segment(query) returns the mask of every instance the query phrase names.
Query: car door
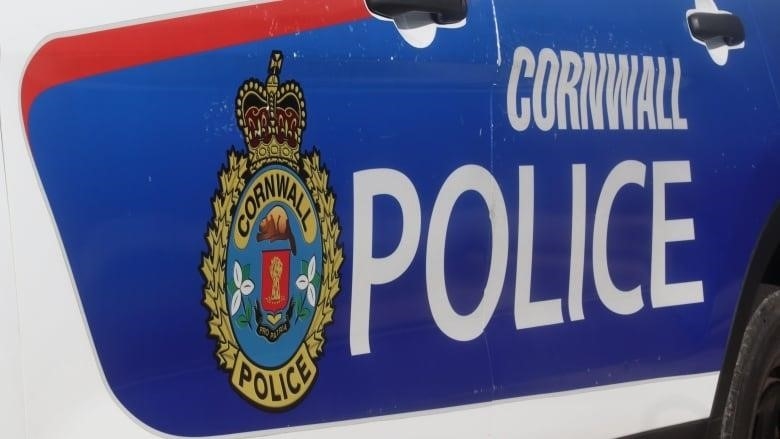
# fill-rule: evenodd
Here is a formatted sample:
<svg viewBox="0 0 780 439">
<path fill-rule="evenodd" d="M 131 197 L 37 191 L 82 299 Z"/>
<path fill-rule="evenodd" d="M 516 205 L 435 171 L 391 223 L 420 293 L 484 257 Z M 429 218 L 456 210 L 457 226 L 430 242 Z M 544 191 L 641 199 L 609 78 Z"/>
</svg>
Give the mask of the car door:
<svg viewBox="0 0 780 439">
<path fill-rule="evenodd" d="M 614 436 L 707 417 L 741 283 L 756 236 L 779 195 L 775 176 L 778 109 L 766 66 L 776 61 L 754 24 L 765 24 L 769 13 L 753 18 L 746 2 L 722 0 L 717 6 L 742 18 L 745 46 L 726 51 L 697 43 L 689 29 L 688 16 L 713 2 L 652 3 L 469 1 L 465 22 L 455 13 L 465 2 L 322 1 L 287 0 L 239 5 L 138 21 L 132 6 L 129 23 L 47 37 L 30 57 L 21 79 L 19 115 L 3 100 L 3 114 L 14 114 L 11 201 L 23 245 L 18 245 L 20 332 L 29 347 L 23 352 L 26 426 L 32 436 L 83 437 L 111 432 L 119 436 L 261 434 L 352 436 Z M 80 307 L 70 306 L 70 274 Z M 325 423 L 329 427 L 302 433 L 296 428 Z M 58 231 L 50 231 L 48 205 Z M 81 3 L 98 16 L 95 2 Z M 79 375 L 68 364 L 85 364 Z"/>
<path fill-rule="evenodd" d="M 741 18 L 745 31 L 744 47 L 725 50 L 726 58 L 694 39 L 686 18 L 712 2 L 521 2 L 495 0 L 501 48 L 500 86 L 494 92 L 496 178 L 503 184 L 517 256 L 509 264 L 518 267 L 504 292 L 520 302 L 499 307 L 495 323 L 516 330 L 499 332 L 489 338 L 499 396 L 553 392 L 674 376 L 691 376 L 721 369 L 731 321 L 753 246 L 779 195 L 775 176 L 778 108 L 765 61 L 765 48 L 747 1 L 719 1 L 717 6 Z M 679 421 L 708 417 L 717 375 L 712 373 L 706 386 L 682 384 L 660 403 L 639 387 L 632 408 L 646 428 L 659 427 L 667 415 Z"/>
<path fill-rule="evenodd" d="M 490 2 L 470 1 L 467 20 L 454 28 L 439 29 L 423 50 L 408 43 L 418 25 L 407 28 L 370 15 L 362 0 L 345 2 L 288 1 L 245 6 L 56 38 L 43 44 L 28 65 L 22 85 L 22 110 L 33 158 L 54 217 L 98 359 L 108 387 L 135 419 L 165 434 L 198 436 L 242 433 L 481 402 L 492 399 L 492 374 L 486 340 L 460 344 L 443 335 L 431 314 L 426 285 L 426 243 L 448 240 L 447 297 L 467 314 L 490 263 L 489 210 L 493 192 L 452 200 L 432 232 L 428 224 L 441 189 L 454 169 L 470 164 L 480 168 L 459 177 L 470 185 L 491 166 L 491 86 L 496 72 L 497 44 Z M 449 217 L 460 218 L 446 231 Z"/>
</svg>

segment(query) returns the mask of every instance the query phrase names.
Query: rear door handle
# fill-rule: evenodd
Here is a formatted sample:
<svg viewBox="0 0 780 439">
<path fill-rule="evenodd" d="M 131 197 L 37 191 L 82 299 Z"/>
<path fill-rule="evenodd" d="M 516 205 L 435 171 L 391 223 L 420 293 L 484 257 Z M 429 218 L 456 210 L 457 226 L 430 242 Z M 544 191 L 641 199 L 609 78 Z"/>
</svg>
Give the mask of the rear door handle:
<svg viewBox="0 0 780 439">
<path fill-rule="evenodd" d="M 693 37 L 702 42 L 706 42 L 714 40 L 721 40 L 728 46 L 736 46 L 744 42 L 745 38 L 745 31 L 741 20 L 736 15 L 725 13 L 696 12 L 688 15 L 688 23 Z"/>
<path fill-rule="evenodd" d="M 467 15 L 467 4 L 466 0 L 365 0 L 370 11 L 385 18 L 394 19 L 408 13 L 428 13 L 434 23 L 441 25 L 455 24 L 465 19 Z"/>
</svg>

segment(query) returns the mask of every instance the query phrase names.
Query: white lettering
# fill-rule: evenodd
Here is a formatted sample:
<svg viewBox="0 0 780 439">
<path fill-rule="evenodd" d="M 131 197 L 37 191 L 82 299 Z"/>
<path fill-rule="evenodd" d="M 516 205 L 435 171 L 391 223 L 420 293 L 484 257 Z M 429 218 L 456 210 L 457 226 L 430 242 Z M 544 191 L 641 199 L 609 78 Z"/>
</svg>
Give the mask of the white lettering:
<svg viewBox="0 0 780 439">
<path fill-rule="evenodd" d="M 656 129 L 687 130 L 687 119 L 681 116 L 679 103 L 682 72 L 679 58 L 671 58 L 673 68 L 671 84 L 671 91 L 667 94 L 667 59 L 660 57 L 643 56 L 641 66 L 637 55 L 596 53 L 588 52 L 580 54 L 565 50 L 557 52 L 549 48 L 541 49 L 537 58 L 528 47 L 520 46 L 515 49 L 507 87 L 507 114 L 511 127 L 517 131 L 525 131 L 532 125 L 543 131 L 549 131 L 555 127 L 559 130 L 604 129 L 604 106 L 609 130 Z M 533 79 L 530 96 L 523 96 L 520 86 L 520 78 Z M 666 96 L 671 96 L 671 119 L 666 115 L 665 100 Z"/>
<path fill-rule="evenodd" d="M 683 130 L 688 130 L 687 119 L 680 116 L 679 101 L 679 97 L 681 78 L 681 73 L 680 60 L 677 58 L 673 58 L 673 80 L 671 96 L 672 108 L 672 120 L 674 129 Z"/>
<path fill-rule="evenodd" d="M 593 128 L 599 130 L 604 129 L 603 108 L 603 104 L 604 90 L 607 70 L 606 65 L 606 58 L 604 54 L 599 54 L 599 64 L 596 63 L 595 53 L 586 52 L 584 55 L 584 68 L 580 92 L 580 112 L 582 129 L 589 129 L 588 115 L 589 109 L 591 109 Z M 587 101 L 585 98 L 587 92 Z"/>
<path fill-rule="evenodd" d="M 666 60 L 662 57 L 658 57 L 658 70 L 659 74 L 656 89 L 656 107 L 658 127 L 660 129 L 667 130 L 673 128 L 672 123 L 670 118 L 666 117 L 665 112 L 664 96 L 665 94 L 666 70 Z"/>
<path fill-rule="evenodd" d="M 434 203 L 428 228 L 425 256 L 425 292 L 434 322 L 445 336 L 458 341 L 474 340 L 483 334 L 498 305 L 506 277 L 510 246 L 507 207 L 500 185 L 490 171 L 481 166 L 468 164 L 455 169 L 442 184 Z M 354 225 L 350 331 L 350 351 L 353 356 L 371 353 L 369 334 L 372 287 L 393 282 L 408 270 L 417 253 L 422 225 L 420 198 L 412 182 L 400 171 L 389 169 L 371 169 L 353 173 Z M 672 283 L 667 281 L 667 254 L 670 244 L 695 240 L 694 218 L 667 219 L 667 185 L 692 183 L 690 161 L 661 161 L 652 163 L 651 251 L 649 287 L 649 303 L 653 309 L 704 302 L 703 280 Z M 480 196 L 487 206 L 491 234 L 490 263 L 484 289 L 473 293 L 479 295 L 479 302 L 471 313 L 461 314 L 452 307 L 445 277 L 445 261 L 448 229 L 453 217 L 455 205 L 462 195 L 471 191 Z M 591 264 L 593 271 L 593 286 L 601 303 L 609 310 L 621 316 L 634 314 L 645 308 L 642 285 L 638 279 L 632 288 L 624 290 L 615 285 L 610 270 L 610 263 L 616 260 L 608 254 L 609 226 L 627 217 L 614 207 L 619 194 L 629 197 L 631 192 L 622 190 L 632 185 L 645 188 L 647 165 L 633 159 L 617 163 L 600 186 L 593 218 Z M 533 165 L 518 166 L 517 230 L 514 305 L 515 328 L 519 330 L 564 323 L 563 297 L 533 300 L 532 280 L 535 233 L 535 177 Z M 588 239 L 588 186 L 586 164 L 571 164 L 571 219 L 567 306 L 568 320 L 573 322 L 585 319 L 584 298 L 586 243 Z M 375 198 L 388 195 L 400 205 L 401 235 L 397 247 L 385 257 L 374 257 L 373 241 Z M 644 85 L 653 81 L 649 73 L 639 81 Z M 658 114 L 648 110 L 645 117 Z"/>
<path fill-rule="evenodd" d="M 498 303 L 505 278 L 508 258 L 508 219 L 506 207 L 499 185 L 488 170 L 476 165 L 465 165 L 455 170 L 443 184 L 435 202 L 429 228 L 426 256 L 426 280 L 428 299 L 434 320 L 443 333 L 455 340 L 462 341 L 473 340 L 481 335 L 490 319 Z M 492 235 L 492 251 L 488 279 L 480 303 L 472 313 L 467 315 L 460 315 L 452 307 L 447 294 L 444 269 L 446 235 L 452 211 L 458 198 L 467 191 L 474 191 L 484 199 L 489 209 Z"/>
<path fill-rule="evenodd" d="M 531 273 L 532 269 L 534 214 L 534 168 L 530 166 L 519 166 L 519 208 L 517 254 L 514 313 L 516 328 L 521 329 L 549 325 L 563 322 L 561 307 L 561 299 L 553 299 L 531 302 Z"/>
<path fill-rule="evenodd" d="M 547 131 L 552 128 L 556 118 L 555 107 L 555 96 L 557 80 L 560 67 L 558 59 L 554 52 L 550 49 L 542 49 L 539 55 L 539 59 L 533 87 L 533 117 L 538 128 L 543 131 Z M 543 99 L 543 90 L 545 93 Z"/>
<path fill-rule="evenodd" d="M 520 103 L 520 111 L 518 114 L 517 101 L 517 95 L 520 76 L 523 71 L 523 66 L 526 65 L 524 70 L 523 77 L 528 78 L 532 78 L 535 67 L 535 58 L 529 49 L 525 47 L 517 47 L 515 50 L 511 72 L 507 92 L 507 106 L 508 116 L 513 129 L 519 131 L 523 131 L 527 129 L 531 121 L 530 98 L 526 97 L 521 98 Z"/>
<path fill-rule="evenodd" d="M 630 184 L 634 184 L 644 188 L 646 165 L 637 161 L 629 160 L 620 163 L 611 171 L 603 185 L 597 204 L 594 223 L 593 242 L 593 270 L 597 293 L 604 305 L 613 312 L 624 315 L 632 314 L 640 310 L 643 306 L 642 294 L 640 284 L 629 290 L 622 290 L 615 286 L 610 275 L 607 248 L 608 229 L 612 206 L 619 190 Z"/>
<path fill-rule="evenodd" d="M 568 100 L 569 116 L 571 123 L 572 129 L 580 130 L 580 118 L 578 112 L 578 94 L 575 86 L 580 80 L 583 68 L 583 62 L 579 55 L 570 51 L 562 51 L 560 55 L 561 57 L 561 67 L 557 97 L 558 129 L 567 129 L 566 114 L 566 103 Z"/>
<path fill-rule="evenodd" d="M 616 130 L 620 128 L 618 115 L 621 116 L 623 123 L 623 129 L 629 130 L 633 129 L 633 107 L 637 73 L 638 67 L 638 60 L 636 56 L 630 56 L 631 63 L 629 68 L 628 57 L 625 55 L 618 55 L 618 66 L 615 65 L 615 56 L 611 54 L 607 54 L 608 74 L 606 93 L 607 105 L 607 112 L 610 130 Z"/>
<path fill-rule="evenodd" d="M 637 109 L 638 110 L 637 121 L 637 128 L 641 130 L 645 128 L 645 120 L 647 120 L 649 129 L 656 129 L 654 102 L 654 94 L 655 68 L 652 57 L 648 56 L 644 56 L 642 74 L 640 81 Z"/>
<path fill-rule="evenodd" d="M 370 353 L 369 332 L 370 298 L 372 285 L 386 284 L 396 279 L 408 269 L 417 250 L 421 232 L 421 215 L 419 198 L 413 184 L 405 174 L 391 169 L 373 169 L 356 172 L 353 176 L 354 208 L 354 224 L 352 286 L 352 298 L 350 318 L 350 351 L 353 356 Z M 382 258 L 373 258 L 373 205 L 374 197 L 385 195 L 393 197 L 401 208 L 402 220 L 402 231 L 398 246 L 392 253 Z"/>
<path fill-rule="evenodd" d="M 703 302 L 703 286 L 702 281 L 666 284 L 666 243 L 689 241 L 695 239 L 693 218 L 687 218 L 670 220 L 666 219 L 666 185 L 674 183 L 691 183 L 690 165 L 688 161 L 653 162 L 653 193 L 651 275 L 651 301 L 654 308 L 664 307 Z"/>
<path fill-rule="evenodd" d="M 569 316 L 572 321 L 583 320 L 584 316 L 582 300 L 584 271 L 586 215 L 586 164 L 573 164 L 572 169 L 572 209 L 571 242 L 568 305 Z"/>
</svg>

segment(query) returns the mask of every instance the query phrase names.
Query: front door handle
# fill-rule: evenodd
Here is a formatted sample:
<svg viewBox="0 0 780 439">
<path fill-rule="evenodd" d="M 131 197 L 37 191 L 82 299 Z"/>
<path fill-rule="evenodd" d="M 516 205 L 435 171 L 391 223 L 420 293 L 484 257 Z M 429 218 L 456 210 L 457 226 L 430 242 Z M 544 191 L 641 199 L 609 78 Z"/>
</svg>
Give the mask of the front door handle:
<svg viewBox="0 0 780 439">
<path fill-rule="evenodd" d="M 741 20 L 736 15 L 725 13 L 696 12 L 688 15 L 688 23 L 693 37 L 698 40 L 705 43 L 714 40 L 720 40 L 728 46 L 732 47 L 743 43 L 745 39 L 745 31 Z"/>
<path fill-rule="evenodd" d="M 434 23 L 441 25 L 455 24 L 465 19 L 467 15 L 467 4 L 466 0 L 367 0 L 366 3 L 370 11 L 380 16 L 391 19 L 395 19 L 407 13 L 428 13 Z"/>
</svg>

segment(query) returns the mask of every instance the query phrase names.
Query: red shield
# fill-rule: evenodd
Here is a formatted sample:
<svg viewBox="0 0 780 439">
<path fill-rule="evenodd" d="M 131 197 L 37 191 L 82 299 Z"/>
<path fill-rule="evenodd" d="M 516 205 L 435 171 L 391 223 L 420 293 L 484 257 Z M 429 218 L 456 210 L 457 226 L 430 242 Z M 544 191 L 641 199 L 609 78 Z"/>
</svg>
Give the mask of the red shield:
<svg viewBox="0 0 780 439">
<path fill-rule="evenodd" d="M 261 303 L 263 310 L 270 313 L 276 313 L 286 308 L 289 300 L 290 270 L 290 250 L 262 251 L 262 280 Z"/>
</svg>

